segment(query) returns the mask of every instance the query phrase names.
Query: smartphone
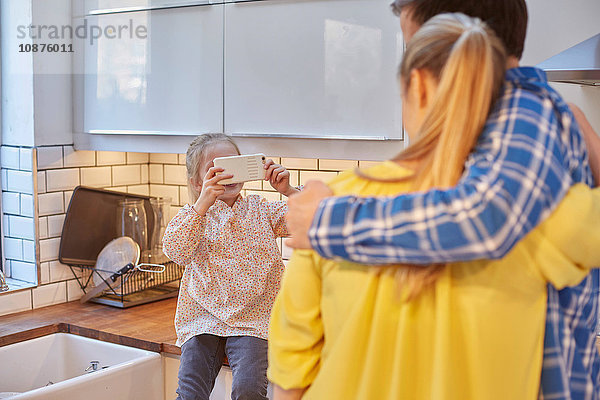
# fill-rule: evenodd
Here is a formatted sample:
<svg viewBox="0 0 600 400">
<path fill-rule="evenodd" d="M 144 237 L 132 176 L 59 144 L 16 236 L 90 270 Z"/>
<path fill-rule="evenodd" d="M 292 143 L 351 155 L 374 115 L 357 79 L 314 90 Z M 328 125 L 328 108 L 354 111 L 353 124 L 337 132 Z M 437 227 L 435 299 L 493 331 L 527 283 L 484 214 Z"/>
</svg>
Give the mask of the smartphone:
<svg viewBox="0 0 600 400">
<path fill-rule="evenodd" d="M 232 174 L 233 178 L 222 180 L 218 182 L 221 184 L 228 184 L 259 180 L 263 180 L 265 177 L 265 172 L 264 165 L 266 161 L 266 158 L 264 154 L 253 154 L 249 155 L 245 155 L 215 158 L 213 161 L 215 167 L 220 167 L 224 169 L 224 174 Z"/>
</svg>

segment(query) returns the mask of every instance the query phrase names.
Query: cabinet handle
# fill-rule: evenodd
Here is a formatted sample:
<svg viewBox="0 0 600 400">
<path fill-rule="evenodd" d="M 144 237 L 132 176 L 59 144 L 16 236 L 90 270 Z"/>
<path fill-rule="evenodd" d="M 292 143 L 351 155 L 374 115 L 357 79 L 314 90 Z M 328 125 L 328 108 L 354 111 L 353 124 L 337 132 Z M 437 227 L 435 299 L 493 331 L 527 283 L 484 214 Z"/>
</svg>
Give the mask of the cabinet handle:
<svg viewBox="0 0 600 400">
<path fill-rule="evenodd" d="M 233 137 L 260 138 L 274 138 L 297 139 L 312 139 L 366 141 L 403 141 L 404 137 L 370 136 L 355 136 L 306 134 L 308 135 L 295 134 L 261 133 L 240 133 L 242 132 L 230 133 L 224 133 Z M 88 130 L 83 133 L 99 135 L 144 135 L 161 136 L 165 135 L 186 136 L 194 136 L 201 135 L 209 132 L 193 132 L 161 131 L 120 130 Z"/>
<path fill-rule="evenodd" d="M 226 133 L 233 137 L 243 137 L 266 138 L 275 138 L 298 139 L 314 139 L 337 140 L 345 140 L 368 141 L 380 141 L 399 140 L 403 140 L 401 137 L 397 138 L 392 138 L 384 136 L 360 136 L 330 135 L 306 134 L 308 135 L 296 134 L 261 133 Z"/>
</svg>

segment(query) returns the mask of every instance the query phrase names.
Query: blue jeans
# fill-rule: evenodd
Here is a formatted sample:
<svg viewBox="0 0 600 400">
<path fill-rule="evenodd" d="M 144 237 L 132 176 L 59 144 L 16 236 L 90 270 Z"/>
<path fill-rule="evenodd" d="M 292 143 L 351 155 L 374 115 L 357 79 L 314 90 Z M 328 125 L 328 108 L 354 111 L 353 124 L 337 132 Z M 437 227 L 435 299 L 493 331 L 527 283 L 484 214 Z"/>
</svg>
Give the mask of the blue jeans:
<svg viewBox="0 0 600 400">
<path fill-rule="evenodd" d="M 208 400 L 218 374 L 226 354 L 233 374 L 232 395 L 232 400 L 266 400 L 268 383 L 266 375 L 267 365 L 267 340 L 248 336 L 222 337 L 207 334 L 203 334 L 191 338 L 183 344 L 178 377 L 178 400 Z"/>
</svg>

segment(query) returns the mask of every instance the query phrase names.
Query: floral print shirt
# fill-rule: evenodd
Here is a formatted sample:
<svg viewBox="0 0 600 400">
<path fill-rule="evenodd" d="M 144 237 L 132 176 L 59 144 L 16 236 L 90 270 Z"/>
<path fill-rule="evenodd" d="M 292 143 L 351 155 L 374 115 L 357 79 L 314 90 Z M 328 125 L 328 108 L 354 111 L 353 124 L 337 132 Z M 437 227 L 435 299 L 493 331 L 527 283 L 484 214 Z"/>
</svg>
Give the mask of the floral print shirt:
<svg viewBox="0 0 600 400">
<path fill-rule="evenodd" d="M 219 199 L 209 208 L 204 216 L 200 216 L 189 204 L 184 206 L 170 222 L 163 238 L 164 251 L 171 260 L 186 267 L 181 283 L 175 320 L 175 325 L 179 347 L 191 337 L 201 334 L 211 334 L 219 336 L 251 336 L 267 339 L 270 312 L 279 288 L 284 266 L 275 238 L 287 235 L 285 219 L 288 204 L 284 201 L 269 202 L 257 195 L 239 196 L 232 208 Z"/>
</svg>

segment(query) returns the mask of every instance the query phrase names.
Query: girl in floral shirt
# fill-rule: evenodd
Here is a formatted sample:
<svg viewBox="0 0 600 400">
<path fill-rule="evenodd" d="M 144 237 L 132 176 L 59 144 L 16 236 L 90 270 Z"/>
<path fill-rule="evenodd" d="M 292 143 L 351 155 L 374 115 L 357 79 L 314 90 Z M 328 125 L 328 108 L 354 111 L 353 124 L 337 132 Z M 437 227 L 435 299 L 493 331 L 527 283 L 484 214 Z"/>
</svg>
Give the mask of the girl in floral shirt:
<svg viewBox="0 0 600 400">
<path fill-rule="evenodd" d="M 208 134 L 197 137 L 191 144 L 186 155 L 188 186 L 192 203 L 184 206 L 168 225 L 163 240 L 165 252 L 171 260 L 186 267 L 181 283 L 175 321 L 178 343 L 182 350 L 177 393 L 180 399 L 208 399 L 226 354 L 233 373 L 232 399 L 267 399 L 267 342 L 269 317 L 284 268 L 276 241 L 277 237 L 286 236 L 285 216 L 287 209 L 286 201 L 269 202 L 257 195 L 241 196 L 242 183 L 224 185 L 219 182 L 232 177 L 213 165 L 213 158 L 240 155 L 239 149 L 229 136 L 222 134 Z M 289 185 L 289 171 L 270 160 L 265 163 L 266 178 L 274 189 L 287 197 L 298 190 Z"/>
</svg>

